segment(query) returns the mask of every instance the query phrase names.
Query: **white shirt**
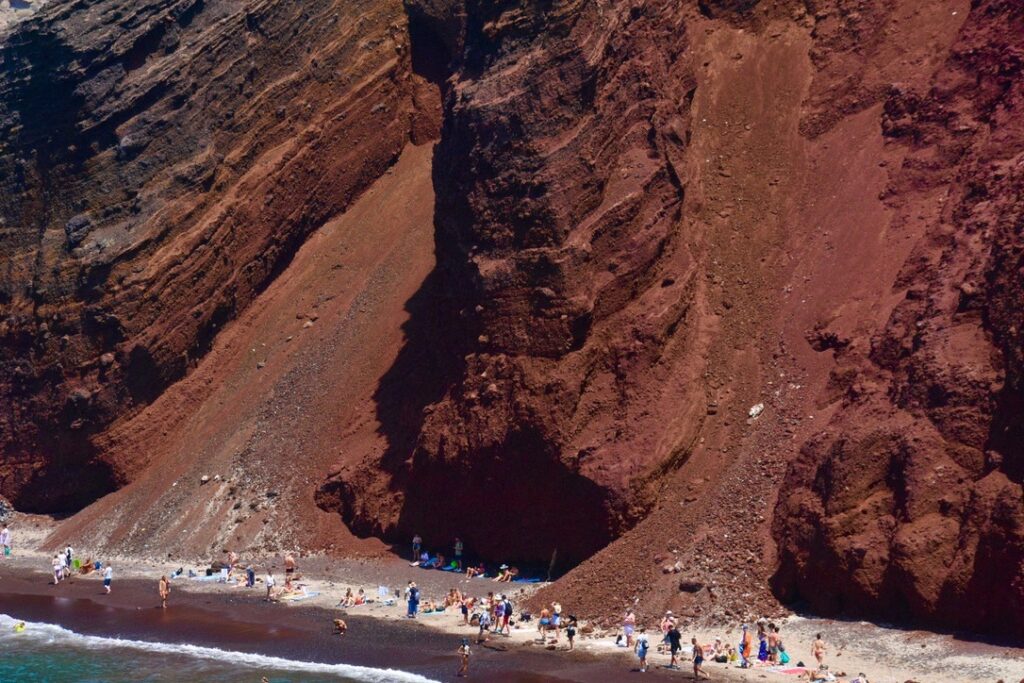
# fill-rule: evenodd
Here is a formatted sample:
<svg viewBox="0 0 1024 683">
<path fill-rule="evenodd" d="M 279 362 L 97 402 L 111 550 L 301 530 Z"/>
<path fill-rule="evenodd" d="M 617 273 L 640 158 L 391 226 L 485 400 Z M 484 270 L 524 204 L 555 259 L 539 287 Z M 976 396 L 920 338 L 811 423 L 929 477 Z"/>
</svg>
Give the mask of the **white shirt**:
<svg viewBox="0 0 1024 683">
<path fill-rule="evenodd" d="M 265 583 L 267 587 L 273 587 L 275 584 L 275 580 L 273 576 L 269 574 L 265 577 Z"/>
<path fill-rule="evenodd" d="M 0 533 L 0 545 L 10 545 L 11 534 L 9 529 L 3 529 Z"/>
<path fill-rule="evenodd" d="M 112 579 L 112 574 L 113 572 L 112 567 L 109 566 L 105 568 L 104 573 L 104 578 L 107 579 Z"/>
</svg>

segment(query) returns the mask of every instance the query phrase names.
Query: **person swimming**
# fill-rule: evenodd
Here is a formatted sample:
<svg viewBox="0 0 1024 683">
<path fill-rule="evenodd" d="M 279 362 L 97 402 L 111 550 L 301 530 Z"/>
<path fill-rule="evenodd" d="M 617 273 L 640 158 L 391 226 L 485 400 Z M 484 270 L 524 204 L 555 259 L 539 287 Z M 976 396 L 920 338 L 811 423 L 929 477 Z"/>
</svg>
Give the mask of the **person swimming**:
<svg viewBox="0 0 1024 683">
<path fill-rule="evenodd" d="M 19 623 L 15 625 L 13 629 L 15 633 L 19 633 L 23 632 L 26 628 L 26 626 L 25 622 L 19 622 Z"/>
</svg>

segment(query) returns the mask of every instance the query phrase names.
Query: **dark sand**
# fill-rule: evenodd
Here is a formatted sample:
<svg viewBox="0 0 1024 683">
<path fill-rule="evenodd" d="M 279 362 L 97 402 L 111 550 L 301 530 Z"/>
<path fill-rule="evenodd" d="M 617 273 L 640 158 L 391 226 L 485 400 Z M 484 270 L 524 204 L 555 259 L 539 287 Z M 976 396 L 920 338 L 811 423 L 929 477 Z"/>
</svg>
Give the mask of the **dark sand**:
<svg viewBox="0 0 1024 683">
<path fill-rule="evenodd" d="M 239 594 L 225 595 L 173 590 L 168 610 L 160 610 L 155 582 L 115 578 L 111 595 L 103 595 L 101 582 L 93 578 L 75 578 L 54 587 L 43 573 L 1 566 L 0 612 L 22 620 L 57 624 L 82 634 L 198 645 L 306 661 L 353 664 L 381 668 L 396 668 L 444 681 L 456 679 L 458 637 L 439 632 L 420 623 L 347 615 L 343 615 L 350 629 L 345 637 L 332 636 L 331 621 L 340 614 L 316 607 L 286 606 L 261 601 L 262 589 L 256 588 Z M 475 647 L 470 677 L 502 682 L 551 683 L 562 681 L 616 681 L 628 676 L 635 660 L 626 656 L 619 658 L 597 657 L 584 653 L 553 652 L 509 644 L 494 636 L 489 644 Z M 652 671 L 649 675 L 670 676 L 668 671 Z"/>
</svg>

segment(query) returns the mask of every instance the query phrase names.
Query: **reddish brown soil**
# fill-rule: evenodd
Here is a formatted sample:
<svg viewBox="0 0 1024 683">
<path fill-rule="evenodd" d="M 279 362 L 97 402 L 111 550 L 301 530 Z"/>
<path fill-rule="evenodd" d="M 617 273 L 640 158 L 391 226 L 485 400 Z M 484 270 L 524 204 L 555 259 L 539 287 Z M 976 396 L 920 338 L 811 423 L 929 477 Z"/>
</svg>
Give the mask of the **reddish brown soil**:
<svg viewBox="0 0 1024 683">
<path fill-rule="evenodd" d="M 126 282 L 94 294 L 87 288 L 22 292 L 39 274 L 83 267 L 94 236 L 79 220 L 58 236 L 83 243 L 47 250 L 45 198 L 13 152 L 2 161 L 37 213 L 3 235 L 11 242 L 4 389 L 8 396 L 4 490 L 24 505 L 43 482 L 54 499 L 79 501 L 128 483 L 72 519 L 59 533 L 133 551 L 203 553 L 234 545 L 373 551 L 348 533 L 403 540 L 418 530 L 436 548 L 458 535 L 486 559 L 581 564 L 537 599 L 559 598 L 579 615 L 610 619 L 632 605 L 648 618 L 666 609 L 708 621 L 743 619 L 802 604 L 822 613 L 899 619 L 953 628 L 1019 632 L 1024 604 L 1024 560 L 1021 171 L 1022 6 L 1009 0 L 939 3 L 873 0 L 532 3 L 408 0 L 405 12 L 383 1 L 337 11 L 363 14 L 363 40 L 292 16 L 315 53 L 361 56 L 359 80 L 339 66 L 324 85 L 312 60 L 297 69 L 315 126 L 299 136 L 280 128 L 279 148 L 251 141 L 296 119 L 254 106 L 248 123 L 223 124 L 240 174 L 190 195 L 153 194 L 151 226 L 175 225 L 134 246 L 113 268 Z M 128 334 L 84 321 L 64 351 L 41 325 L 53 311 L 91 311 L 95 296 Z M 380 176 L 408 141 L 428 137 L 432 120 L 428 80 L 442 90 L 441 134 L 432 161 L 426 148 L 408 148 L 391 175 Z M 16 32 L 34 47 L 61 16 L 51 8 Z M 109 185 L 100 153 L 88 173 L 66 166 L 79 184 Z M 224 234 L 228 268 L 203 260 L 204 242 Z M 99 485 L 77 489 L 50 478 L 55 470 Z M 152 358 L 153 372 L 118 370 L 135 358 Z M 107 383 L 102 344 L 116 351 Z M 354 109 L 335 130 L 337 102 Z M 24 80 L 3 87 L 26 100 Z M 136 312 L 127 328 L 116 301 Z"/>
</svg>

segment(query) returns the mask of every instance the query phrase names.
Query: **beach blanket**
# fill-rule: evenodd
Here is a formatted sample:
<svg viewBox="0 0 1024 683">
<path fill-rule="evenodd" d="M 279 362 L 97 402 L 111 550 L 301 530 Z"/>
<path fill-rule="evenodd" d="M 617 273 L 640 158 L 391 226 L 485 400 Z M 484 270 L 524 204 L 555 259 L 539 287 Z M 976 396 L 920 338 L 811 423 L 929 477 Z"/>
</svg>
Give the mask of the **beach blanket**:
<svg viewBox="0 0 1024 683">
<path fill-rule="evenodd" d="M 528 578 L 522 577 L 520 578 L 516 578 L 512 580 L 512 582 L 519 583 L 541 583 L 543 579 L 537 578 Z"/>
<path fill-rule="evenodd" d="M 194 577 L 190 577 L 190 580 L 197 581 L 202 581 L 206 582 L 213 581 L 219 581 L 223 578 L 218 574 L 214 574 L 209 576 L 199 575 Z"/>
</svg>

